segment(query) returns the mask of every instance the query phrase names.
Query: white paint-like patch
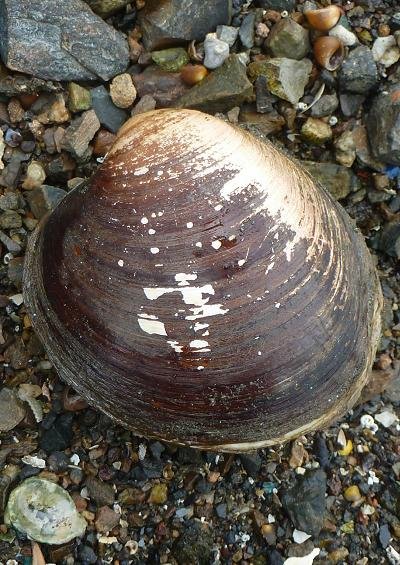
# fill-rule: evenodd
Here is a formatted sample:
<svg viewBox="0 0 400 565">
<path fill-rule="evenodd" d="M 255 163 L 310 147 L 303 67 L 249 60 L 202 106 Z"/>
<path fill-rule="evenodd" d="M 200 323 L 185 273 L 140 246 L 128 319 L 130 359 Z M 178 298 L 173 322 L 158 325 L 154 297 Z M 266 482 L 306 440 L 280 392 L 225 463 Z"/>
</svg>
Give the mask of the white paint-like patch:
<svg viewBox="0 0 400 565">
<path fill-rule="evenodd" d="M 279 309 L 281 305 L 282 304 L 278 302 L 276 303 L 275 304 L 275 308 Z"/>
<path fill-rule="evenodd" d="M 302 557 L 290 557 L 284 561 L 284 565 L 312 565 L 315 558 L 316 557 L 318 556 L 320 552 L 320 548 L 314 548 L 311 553 L 308 554 Z"/>
<path fill-rule="evenodd" d="M 156 254 L 160 252 L 158 251 L 160 251 L 158 247 L 152 247 L 151 246 L 150 251 L 152 254 Z"/>
<path fill-rule="evenodd" d="M 144 166 L 135 170 L 134 174 L 135 176 L 139 176 L 144 175 L 149 172 L 149 168 L 145 166 Z"/>
<path fill-rule="evenodd" d="M 193 281 L 197 279 L 197 274 L 193 273 L 194 274 L 186 273 L 178 273 L 175 275 L 175 279 L 178 283 L 178 286 L 188 286 L 189 284 L 188 280 Z"/>
<path fill-rule="evenodd" d="M 219 204 L 214 207 L 214 208 L 216 211 L 220 211 L 223 207 L 223 205 L 221 204 Z"/>
<path fill-rule="evenodd" d="M 157 232 L 152 228 L 151 227 L 148 231 L 148 233 L 151 235 L 153 235 Z"/>
<path fill-rule="evenodd" d="M 209 327 L 209 324 L 205 323 L 196 322 L 194 325 L 194 331 L 196 332 L 198 331 Z"/>
<path fill-rule="evenodd" d="M 221 247 L 222 244 L 221 241 L 217 240 L 213 240 L 211 244 L 214 249 L 217 250 Z"/>
<path fill-rule="evenodd" d="M 193 228 L 193 224 L 194 226 L 193 222 L 187 222 L 186 227 L 189 229 Z"/>
<path fill-rule="evenodd" d="M 202 243 L 200 241 L 195 243 L 196 247 L 201 248 L 202 247 Z"/>
<path fill-rule="evenodd" d="M 197 365 L 197 370 L 203 370 L 204 368 L 204 366 L 200 365 L 198 367 Z"/>
<path fill-rule="evenodd" d="M 246 259 L 240 259 L 242 260 L 238 260 L 237 264 L 241 267 L 242 266 L 246 263 Z"/>
<path fill-rule="evenodd" d="M 151 215 L 152 218 L 156 218 L 156 216 L 157 218 L 156 213 L 152 212 Z"/>
<path fill-rule="evenodd" d="M 147 217 L 142 217 L 141 219 L 141 223 L 145 225 L 146 224 L 147 224 L 149 220 L 148 219 Z"/>
<path fill-rule="evenodd" d="M 225 310 L 221 304 L 215 304 L 213 305 L 205 304 L 201 307 L 197 308 L 191 308 L 193 315 L 186 316 L 185 319 L 190 320 L 194 320 L 203 318 L 211 316 L 223 315 L 229 311 L 228 307 Z"/>
<path fill-rule="evenodd" d="M 167 343 L 173 348 L 175 352 L 180 353 L 182 352 L 182 346 L 180 346 L 178 341 L 172 340 L 168 340 Z"/>
<path fill-rule="evenodd" d="M 167 332 L 166 332 L 164 323 L 158 320 L 143 318 L 138 317 L 138 322 L 141 329 L 145 332 L 151 335 L 154 334 L 162 336 L 167 336 Z"/>
<path fill-rule="evenodd" d="M 189 343 L 189 347 L 198 349 L 208 347 L 209 345 L 208 341 L 196 339 L 197 340 L 193 340 Z"/>
<path fill-rule="evenodd" d="M 265 274 L 269 274 L 267 273 L 270 272 L 273 268 L 275 264 L 274 260 L 273 262 L 270 263 L 265 271 Z"/>
<path fill-rule="evenodd" d="M 259 356 L 261 356 L 262 352 L 260 351 L 258 351 L 257 354 Z"/>
<path fill-rule="evenodd" d="M 284 251 L 286 255 L 287 261 L 290 262 L 293 249 L 295 245 L 295 241 L 288 241 L 285 246 Z"/>
<path fill-rule="evenodd" d="M 118 259 L 118 264 L 121 268 L 122 267 L 124 266 L 124 261 L 121 259 L 119 261 Z"/>
</svg>

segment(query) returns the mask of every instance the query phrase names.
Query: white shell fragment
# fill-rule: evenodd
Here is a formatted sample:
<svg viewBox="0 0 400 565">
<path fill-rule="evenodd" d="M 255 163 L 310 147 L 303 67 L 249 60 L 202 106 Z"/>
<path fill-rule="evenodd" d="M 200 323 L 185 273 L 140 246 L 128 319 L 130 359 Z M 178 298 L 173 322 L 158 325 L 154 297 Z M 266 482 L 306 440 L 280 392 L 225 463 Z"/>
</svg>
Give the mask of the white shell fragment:
<svg viewBox="0 0 400 565">
<path fill-rule="evenodd" d="M 77 537 L 82 536 L 86 528 L 86 521 L 78 512 L 73 501 L 67 491 L 56 484 L 44 479 L 33 477 L 27 479 L 11 492 L 6 509 L 5 520 L 19 531 L 25 533 L 29 538 L 43 543 L 61 545 Z"/>
<path fill-rule="evenodd" d="M 315 558 L 319 555 L 320 551 L 320 549 L 319 548 L 314 548 L 311 553 L 306 555 L 302 557 L 291 557 L 285 560 L 284 565 L 312 565 Z"/>
<path fill-rule="evenodd" d="M 387 428 L 391 427 L 394 423 L 398 422 L 399 418 L 397 416 L 394 412 L 388 410 L 384 410 L 384 411 L 375 415 L 375 420 L 381 424 L 386 428 Z"/>
</svg>

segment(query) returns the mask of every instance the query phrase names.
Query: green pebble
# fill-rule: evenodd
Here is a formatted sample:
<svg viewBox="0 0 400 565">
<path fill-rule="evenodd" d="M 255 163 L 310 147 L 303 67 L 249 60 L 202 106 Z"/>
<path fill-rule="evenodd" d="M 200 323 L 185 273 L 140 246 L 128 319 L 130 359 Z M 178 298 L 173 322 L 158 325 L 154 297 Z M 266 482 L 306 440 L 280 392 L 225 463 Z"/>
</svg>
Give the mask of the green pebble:
<svg viewBox="0 0 400 565">
<path fill-rule="evenodd" d="M 90 109 L 91 107 L 91 95 L 90 91 L 83 87 L 71 81 L 68 88 L 69 91 L 68 106 L 71 112 L 78 112 Z"/>
<path fill-rule="evenodd" d="M 179 72 L 182 67 L 189 63 L 189 56 L 184 48 L 176 47 L 178 48 L 171 48 L 163 50 L 157 51 L 152 52 L 152 60 L 163 70 L 169 72 Z"/>
</svg>

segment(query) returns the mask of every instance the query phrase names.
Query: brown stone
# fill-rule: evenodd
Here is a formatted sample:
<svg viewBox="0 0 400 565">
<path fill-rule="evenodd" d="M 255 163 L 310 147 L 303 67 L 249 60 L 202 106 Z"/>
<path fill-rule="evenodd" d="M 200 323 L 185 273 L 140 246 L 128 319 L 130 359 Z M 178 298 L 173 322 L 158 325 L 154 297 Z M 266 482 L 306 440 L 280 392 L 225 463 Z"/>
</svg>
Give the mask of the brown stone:
<svg viewBox="0 0 400 565">
<path fill-rule="evenodd" d="M 119 524 L 120 517 L 121 516 L 108 506 L 102 506 L 96 514 L 95 525 L 97 531 L 101 533 L 106 533 L 110 531 Z"/>
<path fill-rule="evenodd" d="M 185 93 L 190 90 L 189 86 L 185 85 L 181 78 L 180 73 L 170 73 L 159 69 L 155 66 L 150 66 L 142 73 L 132 76 L 133 82 L 140 98 L 146 95 L 151 95 L 156 101 L 158 107 L 170 107 Z"/>
<path fill-rule="evenodd" d="M 79 118 L 75 119 L 67 129 L 64 137 L 62 141 L 62 148 L 77 157 L 82 157 L 88 148 L 90 142 L 100 127 L 100 123 L 94 110 L 90 110 L 83 113 Z"/>
<path fill-rule="evenodd" d="M 17 98 L 12 98 L 8 104 L 8 112 L 11 123 L 17 123 L 23 120 L 25 113 L 25 112 L 20 102 Z"/>
<path fill-rule="evenodd" d="M 116 135 L 112 133 L 105 129 L 100 129 L 97 134 L 95 138 L 93 149 L 93 154 L 96 156 L 105 156 L 109 150 L 116 139 Z"/>
</svg>

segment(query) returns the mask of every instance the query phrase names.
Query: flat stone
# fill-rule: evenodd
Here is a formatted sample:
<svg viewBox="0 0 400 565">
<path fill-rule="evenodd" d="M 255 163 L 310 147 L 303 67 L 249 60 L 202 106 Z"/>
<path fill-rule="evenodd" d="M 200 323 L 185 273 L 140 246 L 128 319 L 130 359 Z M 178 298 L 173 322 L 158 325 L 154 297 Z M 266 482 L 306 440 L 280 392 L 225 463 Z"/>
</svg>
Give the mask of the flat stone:
<svg viewBox="0 0 400 565">
<path fill-rule="evenodd" d="M 89 475 L 86 480 L 86 486 L 88 490 L 90 497 L 94 500 L 98 507 L 105 506 L 111 506 L 114 502 L 115 494 L 113 489 L 111 485 Z"/>
<path fill-rule="evenodd" d="M 283 57 L 291 59 L 301 60 L 306 56 L 310 49 L 309 31 L 307 30 L 290 18 L 283 18 L 273 26 L 266 40 L 265 45 L 274 57 Z"/>
<path fill-rule="evenodd" d="M 46 175 L 43 165 L 38 161 L 31 161 L 27 168 L 26 176 L 23 182 L 22 187 L 27 190 L 31 190 L 40 186 L 45 181 Z"/>
<path fill-rule="evenodd" d="M 219 25 L 216 29 L 217 38 L 226 43 L 231 47 L 232 47 L 236 40 L 238 36 L 239 29 L 235 27 L 223 25 Z"/>
<path fill-rule="evenodd" d="M 223 112 L 241 104 L 252 96 L 253 90 L 252 86 L 247 77 L 246 68 L 241 62 L 238 56 L 234 55 L 230 55 L 223 65 L 211 73 L 178 100 L 175 106 L 181 108 L 191 108 L 211 112 Z"/>
<path fill-rule="evenodd" d="M 352 131 L 348 130 L 341 134 L 338 138 L 336 138 L 334 143 L 335 149 L 335 157 L 337 162 L 342 165 L 346 167 L 351 167 L 356 159 L 356 149 Z"/>
<path fill-rule="evenodd" d="M 7 432 L 11 430 L 21 422 L 25 416 L 25 409 L 22 403 L 18 398 L 14 390 L 5 387 L 0 390 L 0 432 Z"/>
<path fill-rule="evenodd" d="M 119 524 L 120 514 L 118 514 L 112 509 L 108 506 L 104 506 L 98 509 L 96 516 L 95 525 L 97 531 L 101 533 L 106 533 L 110 531 Z"/>
<path fill-rule="evenodd" d="M 136 98 L 137 93 L 130 74 L 126 73 L 115 76 L 110 85 L 110 94 L 113 104 L 119 108 L 128 108 L 132 105 Z"/>
<path fill-rule="evenodd" d="M 251 63 L 248 68 L 250 78 L 256 78 L 261 75 L 266 77 L 269 91 L 273 94 L 284 100 L 291 102 L 292 104 L 296 104 L 304 94 L 304 90 L 312 70 L 312 62 L 308 59 L 304 59 L 300 61 L 286 58 L 274 58 L 270 59 Z"/>
<path fill-rule="evenodd" d="M 216 33 L 210 33 L 206 35 L 204 43 L 204 66 L 209 69 L 215 69 L 221 66 L 225 60 L 229 57 L 229 45 L 223 41 L 217 38 Z"/>
<path fill-rule="evenodd" d="M 100 124 L 107 128 L 111 133 L 116 133 L 118 130 L 127 119 L 128 115 L 123 109 L 117 108 L 113 102 L 107 89 L 103 86 L 98 86 L 98 87 L 91 89 L 92 107 L 95 112 Z"/>
<path fill-rule="evenodd" d="M 339 71 L 339 80 L 340 90 L 360 94 L 364 94 L 376 86 L 379 80 L 377 68 L 372 52 L 367 46 L 360 46 L 351 51 L 348 56 L 344 61 Z"/>
<path fill-rule="evenodd" d="M 373 156 L 368 139 L 367 129 L 366 126 L 360 125 L 353 128 L 353 138 L 355 143 L 357 160 L 361 165 L 369 167 L 379 172 L 383 171 L 385 167 L 384 163 Z"/>
<path fill-rule="evenodd" d="M 50 211 L 54 210 L 57 205 L 64 197 L 67 193 L 66 191 L 60 188 L 47 185 L 43 185 L 39 188 L 37 188 L 27 193 L 26 197 L 31 210 L 36 218 L 40 219 Z"/>
<path fill-rule="evenodd" d="M 189 57 L 187 52 L 184 48 L 178 47 L 157 51 L 152 51 L 152 59 L 154 63 L 164 71 L 171 72 L 179 72 L 182 67 L 189 63 Z"/>
<path fill-rule="evenodd" d="M 366 95 L 359 94 L 341 93 L 339 97 L 341 110 L 345 117 L 351 117 L 357 115 L 362 105 L 366 98 Z"/>
<path fill-rule="evenodd" d="M 322 528 L 326 504 L 325 494 L 326 490 L 326 473 L 319 468 L 317 471 L 308 472 L 303 476 L 297 478 L 295 485 L 285 492 L 281 498 L 284 508 L 288 514 L 294 526 L 299 530 L 315 536 L 317 536 Z"/>
<path fill-rule="evenodd" d="M 260 113 L 253 110 L 249 110 L 242 107 L 239 118 L 239 122 L 249 125 L 256 128 L 265 136 L 267 136 L 273 133 L 277 133 L 283 129 L 286 123 L 284 117 L 281 115 L 274 109 L 270 112 L 264 113 Z"/>
<path fill-rule="evenodd" d="M 88 148 L 90 142 L 100 127 L 100 123 L 94 110 L 88 110 L 82 114 L 79 118 L 75 119 L 67 129 L 62 141 L 62 148 L 77 157 L 82 157 Z"/>
<path fill-rule="evenodd" d="M 219 25 L 229 25 L 231 17 L 231 0 L 216 0 L 212 2 L 200 2 L 196 0 L 165 0 L 161 2 L 157 0 L 147 0 L 144 9 L 139 12 L 139 20 L 143 34 L 143 43 L 147 50 L 153 50 L 180 44 L 193 40 L 202 41 L 207 33 L 214 30 Z"/>
<path fill-rule="evenodd" d="M 131 115 L 132 116 L 140 114 L 145 112 L 154 110 L 156 107 L 157 102 L 156 101 L 151 95 L 147 94 L 146 93 L 139 101 L 132 110 Z"/>
<path fill-rule="evenodd" d="M 125 70 L 129 61 L 129 54 L 127 42 L 123 36 L 91 11 L 88 5 L 80 0 L 65 0 L 58 2 L 51 0 L 3 0 L 0 9 L 0 53 L 3 61 L 10 69 L 29 74 L 42 79 L 69 81 L 109 79 Z"/>
<path fill-rule="evenodd" d="M 392 87 L 387 89 L 375 97 L 366 121 L 369 141 L 373 155 L 379 160 L 389 164 L 400 165 L 400 82 Z"/>
<path fill-rule="evenodd" d="M 256 11 L 250 11 L 244 18 L 240 27 L 239 32 L 240 41 L 245 49 L 251 49 L 254 45 L 255 31 Z"/>
<path fill-rule="evenodd" d="M 71 112 L 80 112 L 91 108 L 91 95 L 89 90 L 71 81 L 68 86 L 68 106 Z"/>
<path fill-rule="evenodd" d="M 340 200 L 347 197 L 352 192 L 356 192 L 360 187 L 360 182 L 357 176 L 349 169 L 340 165 L 332 163 L 305 161 L 301 163 L 312 176 L 337 200 Z"/>
<path fill-rule="evenodd" d="M 166 72 L 152 65 L 139 74 L 132 76 L 133 81 L 138 93 L 140 99 L 147 95 L 151 96 L 156 102 L 157 108 L 164 108 L 172 106 L 191 88 L 182 81 L 180 73 L 172 73 Z"/>
<path fill-rule="evenodd" d="M 339 101 L 337 97 L 336 93 L 328 95 L 324 95 L 312 106 L 311 111 L 311 115 L 314 117 L 324 117 L 331 116 L 337 109 L 339 105 Z"/>
</svg>

